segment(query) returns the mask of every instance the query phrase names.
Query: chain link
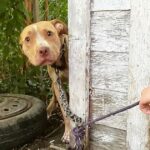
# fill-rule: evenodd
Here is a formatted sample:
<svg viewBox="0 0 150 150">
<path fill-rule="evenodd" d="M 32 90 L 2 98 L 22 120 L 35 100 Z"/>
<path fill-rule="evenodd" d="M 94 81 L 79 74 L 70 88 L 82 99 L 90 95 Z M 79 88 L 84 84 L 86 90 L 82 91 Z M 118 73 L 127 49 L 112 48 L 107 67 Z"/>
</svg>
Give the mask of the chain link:
<svg viewBox="0 0 150 150">
<path fill-rule="evenodd" d="M 69 107 L 69 103 L 68 102 L 66 93 L 62 86 L 62 83 L 59 75 L 59 71 L 57 68 L 55 69 L 57 76 L 57 84 L 59 88 L 60 98 L 60 102 L 62 107 L 63 107 L 65 114 L 66 117 L 70 117 L 72 121 L 77 125 L 75 126 L 78 126 L 82 124 L 83 124 L 82 118 L 78 117 L 76 114 L 72 113 L 72 112 Z"/>
</svg>

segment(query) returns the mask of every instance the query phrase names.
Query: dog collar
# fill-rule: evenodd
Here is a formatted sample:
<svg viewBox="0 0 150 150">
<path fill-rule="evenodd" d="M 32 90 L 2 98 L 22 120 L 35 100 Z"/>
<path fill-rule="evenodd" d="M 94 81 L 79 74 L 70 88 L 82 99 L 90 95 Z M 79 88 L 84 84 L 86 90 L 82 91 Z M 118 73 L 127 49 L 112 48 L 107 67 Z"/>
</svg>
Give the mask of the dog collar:
<svg viewBox="0 0 150 150">
<path fill-rule="evenodd" d="M 64 57 L 66 46 L 66 42 L 65 38 L 63 38 L 62 45 L 60 49 L 60 57 L 59 55 L 60 64 L 55 63 L 52 65 L 50 66 L 52 67 L 59 70 L 64 70 L 66 67 L 66 63 L 62 63 L 65 62 L 65 55 Z"/>
</svg>

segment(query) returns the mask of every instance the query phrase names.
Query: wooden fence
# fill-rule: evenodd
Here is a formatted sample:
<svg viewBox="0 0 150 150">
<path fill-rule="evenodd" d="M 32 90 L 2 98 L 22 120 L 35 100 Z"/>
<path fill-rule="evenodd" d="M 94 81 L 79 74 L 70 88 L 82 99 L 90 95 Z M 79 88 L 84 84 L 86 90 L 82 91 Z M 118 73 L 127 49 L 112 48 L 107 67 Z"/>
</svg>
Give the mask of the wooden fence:
<svg viewBox="0 0 150 150">
<path fill-rule="evenodd" d="M 73 112 L 74 112 L 86 121 L 97 117 L 139 100 L 141 90 L 150 84 L 150 14 L 150 0 L 69 0 L 69 18 L 70 50 L 69 54 L 70 70 L 70 76 L 69 80 L 70 84 L 70 97 L 71 101 L 70 106 Z M 91 127 L 88 137 L 88 130 L 87 132 L 87 140 L 89 140 L 89 145 L 91 150 L 150 150 L 149 117 L 140 112 L 138 107 L 126 112 L 115 116 L 100 122 Z"/>
</svg>

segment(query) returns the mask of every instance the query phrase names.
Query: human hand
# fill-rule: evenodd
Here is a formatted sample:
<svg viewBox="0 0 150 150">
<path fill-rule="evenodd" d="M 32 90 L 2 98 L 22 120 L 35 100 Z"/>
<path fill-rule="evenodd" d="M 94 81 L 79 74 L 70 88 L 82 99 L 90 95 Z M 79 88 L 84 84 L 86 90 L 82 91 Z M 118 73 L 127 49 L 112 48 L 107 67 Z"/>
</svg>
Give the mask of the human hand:
<svg viewBox="0 0 150 150">
<path fill-rule="evenodd" d="M 150 87 L 148 87 L 142 90 L 144 91 L 141 92 L 141 96 L 139 106 L 140 106 L 140 110 L 146 114 L 149 114 L 150 116 Z"/>
</svg>

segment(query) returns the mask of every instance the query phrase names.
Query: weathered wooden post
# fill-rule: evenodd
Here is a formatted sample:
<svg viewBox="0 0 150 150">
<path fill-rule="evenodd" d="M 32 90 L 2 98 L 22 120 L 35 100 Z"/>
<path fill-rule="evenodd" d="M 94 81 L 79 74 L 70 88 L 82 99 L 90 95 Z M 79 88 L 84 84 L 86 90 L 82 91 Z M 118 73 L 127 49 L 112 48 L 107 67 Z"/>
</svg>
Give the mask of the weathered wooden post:
<svg viewBox="0 0 150 150">
<path fill-rule="evenodd" d="M 150 1 L 148 0 L 131 0 L 131 18 L 130 41 L 129 62 L 129 99 L 130 103 L 135 102 L 133 101 L 139 100 L 141 91 L 146 86 L 150 85 Z M 149 116 L 145 115 L 141 112 L 140 112 L 139 108 L 135 108 L 130 111 L 129 110 L 128 119 L 127 136 L 127 140 L 128 150 L 150 150 L 150 123 Z"/>
<path fill-rule="evenodd" d="M 69 14 L 68 12 L 69 18 L 69 47 L 69 75 L 70 73 L 69 80 L 69 85 L 72 85 L 69 87 L 70 93 L 70 104 L 71 110 L 79 116 L 83 118 L 85 121 L 88 120 L 89 104 L 89 65 L 90 39 L 90 32 L 89 28 L 90 24 L 90 0 L 83 0 L 79 1 L 75 0 L 69 0 Z"/>
</svg>

